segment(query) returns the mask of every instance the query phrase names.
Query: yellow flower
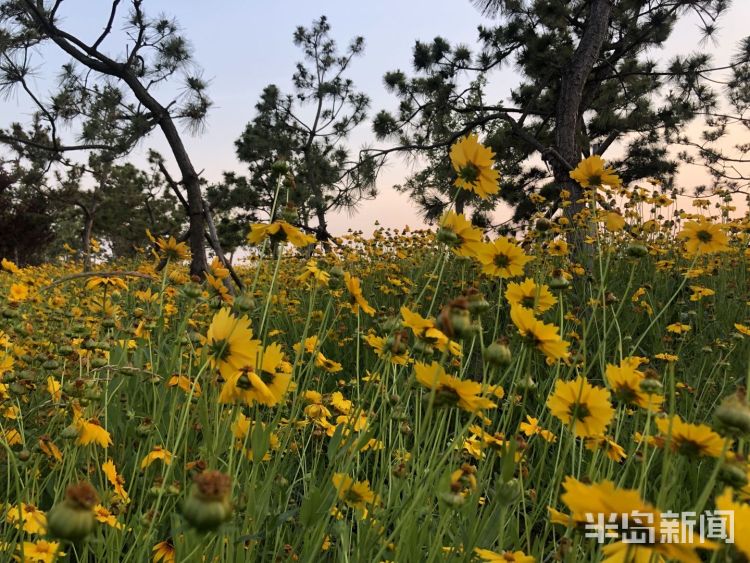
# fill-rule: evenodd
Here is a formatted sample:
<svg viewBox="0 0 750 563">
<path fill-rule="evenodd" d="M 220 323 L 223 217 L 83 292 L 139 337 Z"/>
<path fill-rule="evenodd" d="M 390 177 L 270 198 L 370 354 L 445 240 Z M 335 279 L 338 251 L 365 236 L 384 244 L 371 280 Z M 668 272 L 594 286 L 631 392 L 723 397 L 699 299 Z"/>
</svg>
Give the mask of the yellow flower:
<svg viewBox="0 0 750 563">
<path fill-rule="evenodd" d="M 367 344 L 372 347 L 378 357 L 383 358 L 387 358 L 392 364 L 399 365 L 405 365 L 409 362 L 409 358 L 407 352 L 396 349 L 394 352 L 393 346 L 389 347 L 385 337 L 379 337 L 374 334 L 368 334 L 364 336 L 364 338 Z"/>
<path fill-rule="evenodd" d="M 19 283 L 15 283 L 11 285 L 9 293 L 9 300 L 12 302 L 20 302 L 25 301 L 28 297 L 29 291 L 28 287 L 24 284 Z"/>
<path fill-rule="evenodd" d="M 641 383 L 646 379 L 644 373 L 636 369 L 641 361 L 637 358 L 625 358 L 618 366 L 607 364 L 605 375 L 605 379 L 617 400 L 628 405 L 634 405 L 655 412 L 659 410 L 664 400 L 664 396 L 646 393 L 641 389 Z"/>
<path fill-rule="evenodd" d="M 82 446 L 88 445 L 93 443 L 102 447 L 106 448 L 114 443 L 108 431 L 99 424 L 98 420 L 93 419 L 87 420 L 80 417 L 77 422 L 78 436 L 76 442 L 77 445 Z"/>
<path fill-rule="evenodd" d="M 173 375 L 167 382 L 167 387 L 178 387 L 186 393 L 190 393 L 194 384 L 193 396 L 197 398 L 201 396 L 202 392 L 200 384 L 196 380 L 195 384 L 187 377 L 183 375 Z"/>
<path fill-rule="evenodd" d="M 434 361 L 429 365 L 419 362 L 415 366 L 415 376 L 419 383 L 435 392 L 435 404 L 439 406 L 457 406 L 468 412 L 477 413 L 482 410 L 497 406 L 490 400 L 477 394 L 483 390 L 481 384 L 474 381 L 464 381 L 447 374 L 441 365 Z"/>
<path fill-rule="evenodd" d="M 607 480 L 593 484 L 585 484 L 568 475 L 563 482 L 565 492 L 560 498 L 571 511 L 570 522 L 584 524 L 591 521 L 598 522 L 599 515 L 608 528 L 602 531 L 606 537 L 619 537 L 619 530 L 638 528 L 644 532 L 650 528 L 654 538 L 654 543 L 640 543 L 636 545 L 625 542 L 618 542 L 607 545 L 602 549 L 607 556 L 604 560 L 613 563 L 639 563 L 653 561 L 654 555 L 657 561 L 670 560 L 682 561 L 688 563 L 700 563 L 701 559 L 695 552 L 695 546 L 713 550 L 714 545 L 704 540 L 697 534 L 693 537 L 686 534 L 668 534 L 668 540 L 662 544 L 661 530 L 679 529 L 680 520 L 663 519 L 660 512 L 652 505 L 642 500 L 637 490 L 616 488 L 612 481 Z M 564 523 L 565 515 L 558 513 L 555 519 L 558 523 Z M 628 517 L 627 526 L 623 518 Z"/>
<path fill-rule="evenodd" d="M 511 319 L 517 328 L 520 335 L 528 340 L 528 342 L 542 352 L 551 361 L 556 361 L 562 359 L 566 359 L 569 355 L 568 349 L 569 343 L 561 339 L 557 327 L 551 324 L 547 324 L 535 318 L 531 310 L 516 305 L 511 308 Z"/>
<path fill-rule="evenodd" d="M 179 261 L 187 259 L 189 255 L 189 250 L 187 244 L 184 242 L 178 242 L 172 235 L 168 239 L 160 238 L 155 243 L 164 259 L 172 261 Z"/>
<path fill-rule="evenodd" d="M 730 249 L 727 236 L 721 225 L 715 224 L 703 217 L 698 221 L 692 221 L 686 222 L 682 231 L 677 234 L 678 238 L 685 239 L 687 253 L 691 255 L 698 254 L 715 253 L 729 251 Z"/>
<path fill-rule="evenodd" d="M 215 256 L 209 266 L 209 269 L 212 275 L 219 279 L 223 279 L 228 278 L 230 274 L 229 269 L 226 268 L 221 261 L 218 256 Z"/>
<path fill-rule="evenodd" d="M 599 449 L 605 452 L 609 459 L 618 463 L 627 458 L 624 449 L 614 441 L 605 436 L 600 436 L 598 437 L 586 438 L 585 443 L 586 448 L 592 451 Z"/>
<path fill-rule="evenodd" d="M 62 453 L 55 443 L 47 436 L 44 435 L 39 437 L 38 443 L 40 451 L 50 458 L 56 461 L 62 461 L 63 458 Z"/>
<path fill-rule="evenodd" d="M 522 551 L 514 551 L 516 552 L 505 551 L 501 553 L 494 552 L 486 549 L 476 548 L 474 551 L 480 560 L 495 563 L 535 563 L 535 557 L 525 555 Z"/>
<path fill-rule="evenodd" d="M 533 279 L 527 278 L 524 282 L 520 283 L 514 282 L 510 282 L 505 292 L 505 297 L 511 306 L 521 306 L 531 310 L 536 314 L 541 314 L 552 308 L 557 302 L 557 298 L 552 295 L 547 285 L 537 285 Z"/>
<path fill-rule="evenodd" d="M 130 503 L 130 499 L 128 494 L 124 488 L 125 482 L 124 478 L 118 474 L 115 464 L 111 459 L 109 459 L 102 464 L 101 468 L 110 484 L 112 485 L 116 495 L 126 504 Z"/>
<path fill-rule="evenodd" d="M 550 242 L 547 247 L 547 253 L 552 256 L 566 256 L 569 252 L 569 248 L 567 242 L 561 239 L 557 239 Z"/>
<path fill-rule="evenodd" d="M 482 199 L 486 199 L 490 195 L 496 194 L 499 190 L 499 172 L 493 169 L 495 152 L 479 143 L 477 135 L 471 134 L 463 138 L 453 145 L 450 152 L 451 163 L 457 175 L 455 185 L 459 188 L 475 192 Z"/>
<path fill-rule="evenodd" d="M 251 230 L 247 237 L 249 244 L 257 244 L 267 238 L 277 242 L 290 242 L 296 247 L 304 247 L 315 243 L 317 239 L 313 236 L 305 234 L 282 219 L 270 224 L 255 224 L 251 225 Z"/>
<path fill-rule="evenodd" d="M 23 542 L 22 551 L 23 558 L 15 558 L 24 563 L 52 563 L 60 557 L 64 557 L 66 554 L 59 550 L 59 543 L 44 540 L 40 540 L 36 542 Z"/>
<path fill-rule="evenodd" d="M 534 258 L 527 256 L 519 246 L 506 237 L 499 237 L 494 242 L 488 243 L 481 243 L 474 246 L 476 259 L 481 263 L 483 272 L 492 276 L 504 278 L 510 278 L 523 275 L 524 271 L 524 266 Z"/>
<path fill-rule="evenodd" d="M 690 285 L 691 293 L 690 300 L 694 302 L 700 301 L 703 297 L 709 297 L 715 295 L 715 291 L 711 289 L 699 286 Z"/>
<path fill-rule="evenodd" d="M 610 395 L 609 391 L 603 388 L 591 386 L 585 377 L 579 376 L 575 380 L 566 382 L 561 380 L 556 381 L 554 391 L 547 401 L 547 405 L 553 415 L 566 425 L 574 425 L 575 434 L 580 437 L 593 437 L 602 435 L 614 416 L 614 410 L 609 401 Z"/>
<path fill-rule="evenodd" d="M 114 276 L 93 276 L 86 284 L 86 289 L 94 289 L 100 286 L 107 288 L 111 288 L 114 290 L 121 289 L 127 291 L 128 287 L 122 278 Z"/>
<path fill-rule="evenodd" d="M 570 172 L 570 177 L 580 184 L 583 187 L 596 187 L 606 185 L 613 187 L 618 187 L 621 183 L 619 178 L 611 167 L 606 167 L 604 160 L 598 155 L 594 155 L 581 161 L 575 169 Z"/>
<path fill-rule="evenodd" d="M 154 545 L 152 552 L 152 563 L 175 563 L 175 548 L 170 540 L 165 540 Z"/>
<path fill-rule="evenodd" d="M 674 323 L 667 326 L 666 329 L 669 332 L 676 334 L 683 334 L 689 332 L 691 329 L 690 325 L 685 324 L 677 322 L 679 323 Z"/>
<path fill-rule="evenodd" d="M 304 283 L 311 279 L 316 281 L 323 285 L 327 286 L 330 278 L 330 274 L 318 268 L 316 260 L 311 259 L 306 263 L 303 273 L 299 275 L 296 279 Z"/>
<path fill-rule="evenodd" d="M 157 460 L 161 460 L 166 465 L 170 465 L 172 461 L 172 453 L 160 446 L 154 446 L 152 450 L 142 459 L 140 466 L 141 470 L 144 470 Z"/>
<path fill-rule="evenodd" d="M 19 506 L 8 506 L 6 513 L 6 522 L 27 533 L 41 535 L 46 534 L 47 526 L 47 519 L 45 513 L 32 504 L 21 503 Z"/>
<path fill-rule="evenodd" d="M 625 221 L 623 217 L 618 213 L 614 212 L 607 212 L 605 215 L 604 221 L 606 229 L 611 232 L 621 231 L 625 226 Z"/>
<path fill-rule="evenodd" d="M 47 385 L 47 390 L 51 397 L 54 402 L 60 402 L 62 393 L 62 387 L 59 381 L 53 377 L 49 376 L 46 381 Z"/>
<path fill-rule="evenodd" d="M 724 439 L 705 424 L 698 425 L 684 422 L 677 414 L 670 418 L 660 418 L 655 421 L 660 433 L 666 437 L 671 435 L 671 448 L 675 451 L 690 457 L 720 457 L 724 449 Z"/>
<path fill-rule="evenodd" d="M 238 370 L 247 365 L 254 365 L 260 342 L 252 339 L 253 335 L 249 319 L 245 316 L 238 318 L 231 314 L 228 308 L 222 308 L 214 317 L 209 327 L 205 341 L 205 348 L 208 352 L 208 356 L 212 366 L 218 368 L 225 380 L 234 375 Z"/>
<path fill-rule="evenodd" d="M 538 424 L 538 419 L 527 415 L 525 422 L 520 423 L 519 428 L 527 437 L 530 437 L 539 434 L 546 442 L 554 443 L 557 439 L 555 435 L 551 431 L 541 428 Z"/>
<path fill-rule="evenodd" d="M 4 270 L 11 273 L 16 274 L 20 272 L 20 270 L 17 265 L 13 262 L 5 258 L 0 261 L 0 266 Z"/>
<path fill-rule="evenodd" d="M 732 489 L 728 487 L 716 499 L 716 508 L 720 511 L 725 511 L 733 514 L 734 534 L 734 540 L 736 549 L 750 560 L 750 505 L 734 501 Z M 732 522 L 726 522 L 726 529 L 728 529 Z"/>
<path fill-rule="evenodd" d="M 219 398 L 219 403 L 232 403 L 240 400 L 249 406 L 256 402 L 268 406 L 275 406 L 289 389 L 291 381 L 291 367 L 284 359 L 284 355 L 279 344 L 274 343 L 269 345 L 255 358 L 228 377 L 222 388 Z"/>
<path fill-rule="evenodd" d="M 332 477 L 333 484 L 336 489 L 339 500 L 341 500 L 351 507 L 358 509 L 364 509 L 368 505 L 372 505 L 379 502 L 379 498 L 370 488 L 369 481 L 355 482 L 352 478 L 345 474 L 341 473 L 335 473 Z"/>
<path fill-rule="evenodd" d="M 472 256 L 474 251 L 474 246 L 482 242 L 482 231 L 474 226 L 466 219 L 464 215 L 450 211 L 442 217 L 439 224 L 441 230 L 438 234 L 438 239 L 444 241 L 453 248 L 453 252 L 459 256 Z"/>
<path fill-rule="evenodd" d="M 95 518 L 98 522 L 106 524 L 111 527 L 118 529 L 123 529 L 123 525 L 117 521 L 116 516 L 111 513 L 107 508 L 100 504 L 93 507 Z"/>
<path fill-rule="evenodd" d="M 344 272 L 344 280 L 347 288 L 351 295 L 350 304 L 354 313 L 357 313 L 361 306 L 363 312 L 371 316 L 375 313 L 375 309 L 369 305 L 369 304 L 362 294 L 361 283 L 359 278 L 351 276 L 350 272 Z"/>
</svg>

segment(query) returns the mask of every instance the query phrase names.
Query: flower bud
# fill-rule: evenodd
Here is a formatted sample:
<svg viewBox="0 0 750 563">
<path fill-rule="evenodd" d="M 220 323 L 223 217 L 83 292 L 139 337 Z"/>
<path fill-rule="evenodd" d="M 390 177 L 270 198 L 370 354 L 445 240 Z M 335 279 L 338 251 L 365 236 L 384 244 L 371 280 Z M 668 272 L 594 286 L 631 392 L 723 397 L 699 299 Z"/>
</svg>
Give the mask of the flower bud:
<svg viewBox="0 0 750 563">
<path fill-rule="evenodd" d="M 183 506 L 183 514 L 186 520 L 195 528 L 200 531 L 213 531 L 232 516 L 232 507 L 229 497 L 231 489 L 231 478 L 227 475 L 215 470 L 208 470 L 196 476 L 190 492 Z"/>
<path fill-rule="evenodd" d="M 557 276 L 550 279 L 549 284 L 550 289 L 555 290 L 563 290 L 568 288 L 571 284 L 569 280 L 562 276 Z"/>
<path fill-rule="evenodd" d="M 196 299 L 201 297 L 203 291 L 200 285 L 194 282 L 190 282 L 183 287 L 182 291 L 185 296 L 191 299 Z"/>
<path fill-rule="evenodd" d="M 240 313 L 246 313 L 251 311 L 255 307 L 255 303 L 253 298 L 248 295 L 244 294 L 238 296 L 234 298 L 233 307 Z"/>
<path fill-rule="evenodd" d="M 494 367 L 507 367 L 512 361 L 512 353 L 506 342 L 502 340 L 499 340 L 489 345 L 484 351 L 483 357 L 485 362 Z"/>
<path fill-rule="evenodd" d="M 746 392 L 744 388 L 739 388 L 735 394 L 730 396 L 726 397 L 715 411 L 715 417 L 725 431 L 730 434 L 737 437 L 743 437 L 750 434 L 750 408 L 747 404 L 746 396 Z"/>
<path fill-rule="evenodd" d="M 87 482 L 82 482 L 67 488 L 64 501 L 55 505 L 50 511 L 47 518 L 48 530 L 51 535 L 58 538 L 74 542 L 79 542 L 94 530 L 96 523 L 93 507 L 99 502 L 97 493 L 91 484 Z"/>
<path fill-rule="evenodd" d="M 485 298 L 483 294 L 474 288 L 469 288 L 463 293 L 468 302 L 468 309 L 472 315 L 480 315 L 489 309 L 490 303 Z"/>
<path fill-rule="evenodd" d="M 661 394 L 663 390 L 663 385 L 658 379 L 646 377 L 641 381 L 639 386 L 641 391 L 645 393 L 652 394 Z"/>
<path fill-rule="evenodd" d="M 297 210 L 295 206 L 291 204 L 287 204 L 281 211 L 281 218 L 285 221 L 289 223 L 294 223 L 299 219 L 299 215 Z"/>
<path fill-rule="evenodd" d="M 522 490 L 518 479 L 513 478 L 508 481 L 499 483 L 496 489 L 496 499 L 498 502 L 507 506 L 512 504 L 519 500 L 521 496 Z"/>
<path fill-rule="evenodd" d="M 748 476 L 744 467 L 739 463 L 726 463 L 720 468 L 719 479 L 726 484 L 736 489 L 742 489 L 748 485 Z"/>
<path fill-rule="evenodd" d="M 441 228 L 437 230 L 436 236 L 437 240 L 450 246 L 456 246 L 459 242 L 459 238 L 457 234 L 453 231 L 449 229 Z"/>
<path fill-rule="evenodd" d="M 517 382 L 517 387 L 519 391 L 533 391 L 538 386 L 530 374 L 526 375 Z"/>
<path fill-rule="evenodd" d="M 271 167 L 273 173 L 280 175 L 288 173 L 289 168 L 288 163 L 284 160 L 280 159 L 275 161 L 274 161 Z"/>
<path fill-rule="evenodd" d="M 633 258 L 640 258 L 644 257 L 648 255 L 648 249 L 645 245 L 639 244 L 630 244 L 626 249 L 627 255 Z"/>
<path fill-rule="evenodd" d="M 545 232 L 552 228 L 553 226 L 553 222 L 548 219 L 544 218 L 540 218 L 536 223 L 536 229 L 540 232 Z"/>
<path fill-rule="evenodd" d="M 343 278 L 345 272 L 344 271 L 340 266 L 332 266 L 330 270 L 330 275 L 334 278 Z"/>
</svg>

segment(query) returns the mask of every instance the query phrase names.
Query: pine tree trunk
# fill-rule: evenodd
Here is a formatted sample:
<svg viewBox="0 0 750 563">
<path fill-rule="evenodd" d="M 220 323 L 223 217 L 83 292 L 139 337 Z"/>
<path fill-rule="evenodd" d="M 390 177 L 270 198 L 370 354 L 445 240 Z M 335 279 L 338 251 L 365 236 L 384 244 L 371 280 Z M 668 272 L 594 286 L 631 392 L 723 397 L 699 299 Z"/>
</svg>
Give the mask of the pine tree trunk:
<svg viewBox="0 0 750 563">
<path fill-rule="evenodd" d="M 553 168 L 554 178 L 559 188 L 570 192 L 572 204 L 564 209 L 565 216 L 575 226 L 575 216 L 585 209 L 584 193 L 581 187 L 569 176 L 570 169 L 579 162 L 581 154 L 581 148 L 577 139 L 580 127 L 582 101 L 585 84 L 598 57 L 608 32 L 608 26 L 613 5 L 611 0 L 593 0 L 583 34 L 570 62 L 562 76 L 556 114 L 555 135 L 556 150 L 565 162 L 553 157 Z M 583 250 L 583 241 L 588 234 L 586 230 L 577 229 L 572 231 L 570 241 L 575 251 L 579 253 Z"/>
<path fill-rule="evenodd" d="M 94 216 L 86 210 L 84 212 L 84 227 L 82 230 L 81 236 L 83 264 L 83 270 L 88 273 L 92 268 L 91 251 L 91 240 L 94 220 Z"/>
<path fill-rule="evenodd" d="M 165 111 L 161 114 L 160 126 L 170 146 L 182 176 L 182 184 L 185 188 L 187 193 L 189 228 L 188 238 L 191 254 L 190 275 L 203 278 L 208 269 L 206 255 L 204 235 L 205 225 L 203 201 L 199 177 L 194 168 L 178 132 L 170 115 Z"/>
</svg>

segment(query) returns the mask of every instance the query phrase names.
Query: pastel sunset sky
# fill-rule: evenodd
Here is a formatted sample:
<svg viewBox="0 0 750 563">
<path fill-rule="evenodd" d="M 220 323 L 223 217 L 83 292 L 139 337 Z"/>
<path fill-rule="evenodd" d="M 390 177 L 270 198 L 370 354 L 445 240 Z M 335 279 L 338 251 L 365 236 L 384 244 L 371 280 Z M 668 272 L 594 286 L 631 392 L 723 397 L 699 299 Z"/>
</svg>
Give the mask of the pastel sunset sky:
<svg viewBox="0 0 750 563">
<path fill-rule="evenodd" d="M 386 71 L 398 69 L 410 71 L 411 52 L 415 39 L 430 40 L 439 34 L 450 41 L 474 46 L 477 25 L 490 23 L 466 0 L 380 0 L 373 2 L 334 0 L 278 0 L 274 2 L 247 0 L 171 0 L 146 0 L 144 8 L 152 16 L 162 12 L 175 17 L 192 45 L 195 59 L 210 82 L 209 93 L 215 105 L 209 115 L 206 129 L 199 137 L 187 137 L 187 145 L 196 167 L 210 181 L 218 180 L 224 170 L 243 171 L 243 165 L 236 160 L 233 143 L 254 114 L 254 106 L 263 87 L 273 82 L 288 92 L 291 88 L 290 79 L 301 53 L 292 43 L 293 30 L 299 25 L 309 26 L 313 20 L 324 14 L 328 16 L 333 36 L 343 48 L 353 36 L 362 35 L 366 41 L 365 54 L 352 64 L 350 76 L 360 90 L 372 98 L 371 114 L 395 106 L 395 98 L 385 91 L 382 78 Z M 396 193 L 391 186 L 402 181 L 409 172 L 409 164 L 395 156 L 379 178 L 379 197 L 374 201 L 364 203 L 356 216 L 341 214 L 331 220 L 331 232 L 342 233 L 349 228 L 371 231 L 376 219 L 383 226 L 397 227 L 422 225 L 407 197 Z M 724 64 L 747 31 L 750 18 L 750 0 L 734 0 L 730 9 L 719 22 L 718 43 L 701 43 L 695 19 L 687 18 L 679 24 L 661 58 L 666 59 L 676 54 L 707 50 L 714 55 L 716 63 Z M 68 0 L 64 3 L 62 27 L 80 34 L 90 42 L 99 34 L 106 20 L 110 3 L 103 0 Z M 28 105 L 21 95 L 0 103 L 1 127 L 13 120 L 27 121 Z M 518 80 L 511 66 L 504 68 L 491 76 L 491 90 L 502 100 Z M 375 144 L 368 121 L 353 134 L 350 143 L 353 149 Z M 168 150 L 157 131 L 144 143 L 143 150 L 152 146 L 166 155 Z M 61 54 L 49 52 L 45 62 L 56 65 L 66 60 Z M 686 183 L 703 181 L 693 172 L 685 172 Z M 111 52 L 120 54 L 123 45 L 111 42 Z"/>
</svg>

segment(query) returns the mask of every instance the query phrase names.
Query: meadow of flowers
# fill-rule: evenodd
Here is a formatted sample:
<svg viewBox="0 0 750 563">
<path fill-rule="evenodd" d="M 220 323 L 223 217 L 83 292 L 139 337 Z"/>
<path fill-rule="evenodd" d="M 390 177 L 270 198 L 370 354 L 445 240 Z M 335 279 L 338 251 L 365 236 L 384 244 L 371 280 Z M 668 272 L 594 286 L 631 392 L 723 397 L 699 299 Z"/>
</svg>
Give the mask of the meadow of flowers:
<svg viewBox="0 0 750 563">
<path fill-rule="evenodd" d="M 205 282 L 188 277 L 185 245 L 161 238 L 134 264 L 99 264 L 97 272 L 82 274 L 76 260 L 23 269 L 3 259 L 0 285 L 0 476 L 3 486 L 0 545 L 3 560 L 32 561 L 578 561 L 738 561 L 750 556 L 750 494 L 748 461 L 750 352 L 749 217 L 739 217 L 729 201 L 697 199 L 686 210 L 656 186 L 624 186 L 599 157 L 591 157 L 570 173 L 588 194 L 587 207 L 573 218 L 538 218 L 519 239 L 482 233 L 459 214 L 448 212 L 434 231 L 378 231 L 369 239 L 352 232 L 325 249 L 310 250 L 310 237 L 283 220 L 253 227 L 247 238 L 256 250 L 238 269 L 246 290 L 230 291 L 229 272 L 215 259 Z M 459 186 L 485 196 L 498 189 L 491 153 L 471 135 L 455 145 L 451 155 Z M 733 544 L 696 534 L 666 538 L 657 532 L 678 522 L 680 512 L 733 514 Z M 658 531 L 644 543 L 629 543 L 622 514 L 635 515 L 630 523 Z M 608 523 L 605 543 L 590 536 L 592 513 Z M 572 228 L 586 233 L 579 249 L 566 241 Z"/>
</svg>

